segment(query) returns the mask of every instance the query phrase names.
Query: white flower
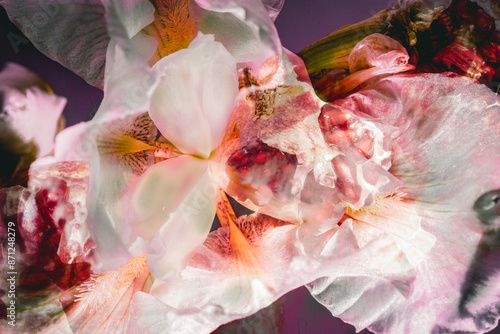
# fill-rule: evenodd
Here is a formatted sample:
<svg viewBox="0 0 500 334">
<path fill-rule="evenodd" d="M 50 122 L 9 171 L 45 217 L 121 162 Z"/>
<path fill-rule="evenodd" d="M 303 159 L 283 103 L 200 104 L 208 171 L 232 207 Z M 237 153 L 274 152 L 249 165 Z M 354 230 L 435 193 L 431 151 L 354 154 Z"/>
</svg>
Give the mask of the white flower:
<svg viewBox="0 0 500 334">
<path fill-rule="evenodd" d="M 96 255 L 94 268 L 113 269 L 128 262 L 131 255 L 148 254 L 149 269 L 158 277 L 173 275 L 183 266 L 192 249 L 203 242 L 210 229 L 215 213 L 215 183 L 210 173 L 218 166 L 210 159 L 221 140 L 238 91 L 237 64 L 233 55 L 212 36 L 201 33 L 186 48 L 161 59 L 151 67 L 147 62 L 153 50 L 150 38 L 138 30 L 153 20 L 152 5 L 139 1 L 133 6 L 124 8 L 113 2 L 105 3 L 112 37 L 108 50 L 104 87 L 105 97 L 92 123 L 66 131 L 56 153 L 56 159 L 62 160 L 73 159 L 91 161 L 89 219 L 93 225 L 96 244 Z M 244 18 L 239 18 L 238 28 L 246 25 Z M 216 11 L 224 11 L 224 7 L 218 6 Z M 265 52 L 273 52 L 266 48 L 260 48 Z M 271 21 L 266 16 L 261 22 Z M 234 45 L 233 54 L 238 49 Z M 210 7 L 205 14 L 210 14 Z"/>
</svg>

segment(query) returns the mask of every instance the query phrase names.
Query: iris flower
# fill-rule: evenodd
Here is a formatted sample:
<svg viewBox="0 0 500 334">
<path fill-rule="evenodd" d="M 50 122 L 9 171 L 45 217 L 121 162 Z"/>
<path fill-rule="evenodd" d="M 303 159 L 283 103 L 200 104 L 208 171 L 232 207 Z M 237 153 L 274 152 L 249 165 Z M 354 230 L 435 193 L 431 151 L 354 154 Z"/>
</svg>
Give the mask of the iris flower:
<svg viewBox="0 0 500 334">
<path fill-rule="evenodd" d="M 143 294 L 130 304 L 134 311 L 149 310 L 134 327 L 145 330 L 165 312 L 171 308 L 199 311 L 196 326 L 202 322 L 206 328 L 214 328 L 216 319 L 244 317 L 268 305 L 284 293 L 315 277 L 321 277 L 309 285 L 312 294 L 335 315 L 361 329 L 366 327 L 375 332 L 487 331 L 497 324 L 496 264 L 498 176 L 495 170 L 498 158 L 498 97 L 487 88 L 468 79 L 441 75 L 417 75 L 390 78 L 372 84 L 362 91 L 336 103 L 340 110 L 358 113 L 368 112 L 378 120 L 401 129 L 395 141 L 391 171 L 403 184 L 394 191 L 379 195 L 372 204 L 358 209 L 349 206 L 339 224 L 321 234 L 311 235 L 308 224 L 296 225 L 264 215 L 235 217 L 224 198 L 219 197 L 218 215 L 222 225 L 198 248 L 181 275 L 182 279 L 165 282 L 156 279 L 148 294 Z M 455 131 L 458 126 L 468 129 L 469 136 L 463 136 Z M 424 101 L 416 98 L 423 92 L 431 98 Z M 160 326 L 167 326 L 168 318 L 164 318 Z M 485 179 L 476 180 L 479 172 Z M 437 85 L 428 86 L 429 79 Z M 458 98 L 462 106 L 456 109 Z"/>
<path fill-rule="evenodd" d="M 495 170 L 498 158 L 498 97 L 487 88 L 468 79 L 444 75 L 415 75 L 374 81 L 359 93 L 333 103 L 338 108 L 328 107 L 319 116 L 324 136 L 328 138 L 332 128 L 324 119 L 342 115 L 364 115 L 386 125 L 386 135 L 394 139 L 390 171 L 403 183 L 388 193 L 380 193 L 370 205 L 356 208 L 349 205 L 338 225 L 320 234 L 312 234 L 307 222 L 299 226 L 263 215 L 237 217 L 223 208 L 218 211 L 224 226 L 212 234 L 181 273 L 183 279 L 171 284 L 155 281 L 149 295 L 144 295 L 135 307 L 137 311 L 161 299 L 164 308 L 171 306 L 178 308 L 190 307 L 199 310 L 208 327 L 211 323 L 204 310 L 216 304 L 227 317 L 232 313 L 245 316 L 265 306 L 282 294 L 314 276 L 325 276 L 308 285 L 312 294 L 335 315 L 361 329 L 367 327 L 375 332 L 487 331 L 496 325 L 498 296 L 487 295 L 495 289 L 495 270 L 491 268 L 497 262 L 496 237 L 498 174 Z M 460 127 L 467 130 L 468 136 L 463 136 L 455 130 Z M 423 100 L 417 97 L 422 93 L 429 98 Z M 477 175 L 482 175 L 484 179 L 477 180 Z M 287 279 L 275 279 L 280 275 Z"/>
<path fill-rule="evenodd" d="M 320 276 L 316 271 L 306 267 L 296 273 L 297 277 L 293 282 L 284 284 L 278 280 L 280 273 L 279 268 L 287 268 L 286 262 L 268 262 L 265 268 L 254 268 L 262 266 L 250 260 L 261 261 L 253 252 L 265 254 L 272 250 L 252 250 L 257 246 L 250 243 L 246 239 L 258 244 L 258 238 L 267 236 L 265 227 L 260 236 L 251 234 L 254 225 L 269 224 L 269 229 L 282 224 L 291 236 L 297 232 L 298 226 L 283 222 L 277 223 L 275 218 L 264 216 L 249 217 L 247 224 L 250 230 L 246 232 L 237 232 L 245 226 L 245 218 L 237 226 L 232 215 L 219 210 L 218 215 L 224 223 L 224 228 L 210 240 L 222 239 L 230 226 L 232 243 L 226 247 L 236 247 L 242 249 L 234 252 L 238 266 L 244 266 L 243 272 L 226 272 L 220 269 L 231 268 L 234 258 L 216 260 L 216 273 L 204 276 L 199 285 L 206 286 L 210 282 L 221 282 L 214 275 L 223 275 L 233 282 L 221 286 L 224 290 L 230 288 L 227 293 L 229 304 L 222 305 L 223 298 L 216 298 L 217 289 L 211 289 L 202 303 L 196 307 L 188 297 L 178 303 L 164 288 L 179 285 L 178 292 L 189 286 L 189 280 L 177 278 L 171 273 L 181 269 L 187 256 L 196 257 L 197 249 L 193 255 L 185 245 L 193 249 L 203 242 L 208 231 L 194 231 L 201 239 L 188 244 L 187 227 L 191 224 L 210 227 L 216 205 L 211 200 L 211 176 L 206 174 L 205 159 L 209 159 L 224 130 L 230 141 L 235 126 L 241 130 L 236 144 L 241 149 L 250 138 L 258 136 L 246 123 L 247 109 L 235 108 L 236 120 L 229 120 L 229 128 L 227 118 L 217 122 L 199 122 L 207 116 L 196 111 L 205 109 L 211 96 L 218 96 L 202 81 L 197 85 L 197 78 L 211 80 L 200 75 L 206 72 L 213 77 L 218 77 L 217 88 L 223 91 L 234 92 L 225 104 L 219 96 L 216 108 L 208 104 L 208 109 L 217 111 L 221 106 L 228 112 L 232 112 L 237 88 L 235 64 L 230 55 L 220 46 L 222 53 L 210 53 L 216 43 L 201 34 L 189 44 L 188 49 L 178 51 L 156 62 L 151 69 L 164 75 L 153 88 L 147 87 L 152 92 L 151 102 L 139 100 L 127 101 L 118 109 L 120 101 L 116 98 L 106 97 L 94 120 L 98 125 L 96 141 L 101 161 L 99 173 L 103 173 L 98 183 L 104 196 L 98 198 L 96 210 L 105 208 L 106 212 L 90 217 L 91 221 L 98 221 L 100 232 L 95 234 L 97 244 L 96 251 L 102 253 L 105 247 L 115 252 L 120 250 L 105 231 L 106 214 L 112 218 L 110 223 L 119 233 L 129 250 L 137 259 L 117 271 L 105 272 L 86 286 L 77 303 L 68 313 L 71 326 L 88 330 L 94 326 L 110 326 L 110 321 L 97 310 L 104 307 L 108 308 L 115 303 L 120 293 L 126 293 L 131 308 L 109 315 L 113 318 L 130 317 L 123 325 L 126 329 L 138 327 L 149 318 L 144 314 L 141 299 L 155 299 L 150 304 L 164 304 L 156 312 L 171 312 L 175 310 L 192 310 L 190 325 L 183 325 L 183 330 L 211 330 L 226 322 L 250 314 L 271 303 L 281 295 Z M 303 114 L 314 127 L 316 139 L 323 141 L 323 151 L 308 153 L 309 145 L 301 148 L 297 138 L 293 138 L 298 151 L 293 153 L 299 155 L 304 165 L 303 178 L 310 174 L 315 184 L 311 169 L 318 168 L 321 176 L 321 165 L 324 161 L 320 154 L 329 150 L 323 138 L 318 121 L 322 103 L 312 94 L 312 88 L 305 77 L 302 84 L 297 80 L 295 71 L 305 73 L 302 63 L 298 59 L 284 53 L 281 57 L 276 55 L 260 66 L 258 79 L 260 87 L 243 87 L 238 95 L 244 104 L 250 95 L 277 89 L 283 90 L 282 97 L 278 96 L 276 105 L 272 102 L 262 107 L 254 106 L 248 111 L 269 113 L 276 108 L 276 118 L 286 120 L 286 112 L 297 103 L 304 108 Z M 353 117 L 352 123 L 359 123 L 359 133 L 373 133 L 378 136 L 372 144 L 366 144 L 365 150 L 379 150 L 370 159 L 360 158 L 366 162 L 367 173 L 380 173 L 390 180 L 390 176 L 383 167 L 374 167 L 387 158 L 380 138 L 381 132 L 370 122 Z M 204 64 L 203 71 L 196 72 L 188 66 L 203 59 L 206 63 L 207 57 L 202 47 L 207 48 L 206 54 L 220 62 L 215 73 L 210 70 L 210 62 Z M 206 192 L 184 190 L 171 184 L 189 185 L 196 184 L 196 174 L 201 174 L 207 181 L 197 186 Z M 369 200 L 370 190 L 376 190 L 373 186 L 369 189 L 358 188 L 354 206 Z M 252 64 L 247 63 L 240 78 L 240 84 L 252 79 Z M 231 66 L 233 73 L 226 88 L 222 89 L 221 69 L 228 68 L 231 75 Z M 144 57 L 141 65 L 138 54 L 131 65 L 146 73 L 149 69 Z M 184 205 L 202 194 L 202 210 Z M 111 88 L 105 81 L 105 91 L 114 96 L 118 95 L 121 82 Z M 57 160 L 76 152 L 67 151 L 61 145 L 56 152 Z M 214 305 L 223 306 L 223 312 L 207 321 L 207 315 L 212 314 Z M 187 89 L 199 86 L 204 99 L 196 103 L 198 97 Z M 142 286 L 148 281 L 149 269 L 155 277 L 152 288 Z M 262 115 L 262 127 L 279 122 Z M 270 144 L 278 142 L 280 137 L 286 135 L 277 131 L 275 136 L 269 135 Z M 219 136 L 206 136 L 206 129 L 218 127 Z M 281 259 L 291 258 L 295 252 L 300 254 L 300 250 L 288 247 L 289 253 Z M 328 173 L 337 165 L 354 163 L 342 160 L 325 169 Z M 266 279 L 268 269 L 275 264 L 273 280 Z M 231 295 L 241 291 L 237 306 L 233 304 Z M 150 103 L 148 117 L 138 105 Z M 185 131 L 186 127 L 192 128 L 197 124 L 201 125 L 194 134 Z M 122 169 L 128 179 L 123 182 L 123 175 L 116 172 L 117 167 Z M 134 86 L 128 81 L 123 84 L 123 90 Z M 260 291 L 268 296 L 264 299 L 254 295 Z M 328 216 L 329 212 L 325 218 L 331 218 L 330 224 L 336 225 L 335 217 Z M 175 104 L 184 94 L 189 94 L 180 104 Z M 285 248 L 289 238 L 285 238 L 279 242 Z M 124 65 L 120 64 L 116 76 L 123 75 L 121 69 Z M 107 289 L 122 291 L 108 295 Z M 228 203 L 220 198 L 218 207 Z M 147 268 L 144 262 L 143 252 L 147 254 Z M 314 261 L 305 257 L 294 261 Z M 378 182 L 378 176 L 374 177 L 367 182 Z M 218 165 L 211 165 L 211 171 L 217 171 Z M 193 108 L 189 108 L 188 101 L 195 101 Z M 117 256 L 108 256 L 106 260 L 116 260 Z M 175 324 L 165 324 L 166 328 L 175 328 Z M 225 170 L 216 172 L 216 176 L 224 175 Z M 302 119 L 300 114 L 294 122 L 298 124 Z M 113 81 L 113 67 L 108 78 Z M 118 194 L 114 194 L 107 189 L 119 190 Z M 98 242 L 101 238 L 106 240 L 107 245 Z M 162 158 L 167 158 L 164 162 L 153 163 Z M 82 321 L 86 317 L 92 319 L 89 323 Z M 133 48 L 126 56 L 133 57 Z M 305 129 L 299 127 L 295 132 L 300 133 Z M 59 136 L 58 141 L 66 137 L 65 133 Z M 117 118 L 118 111 L 126 116 Z M 156 128 L 160 129 L 161 137 L 156 134 Z M 183 77 L 191 78 L 183 84 Z M 115 57 L 120 51 L 119 46 L 115 51 Z M 127 189 L 120 188 L 125 181 Z M 124 251 L 127 260 L 131 257 Z M 116 282 L 127 282 L 118 286 Z M 294 220 L 300 215 L 295 212 Z M 348 160 L 353 154 L 346 154 Z M 347 143 L 343 147 L 338 150 L 345 150 Z M 333 153 L 331 159 L 339 154 Z M 186 271 L 180 272 L 182 278 Z M 173 190 L 169 198 L 169 189 Z M 295 61 L 294 68 L 290 61 Z M 215 158 L 220 155 L 215 151 Z M 388 182 L 381 180 L 381 185 Z M 104 109 L 110 105 L 114 108 Z M 90 131 L 84 128 L 83 133 Z M 176 220 L 182 224 L 174 224 Z M 120 57 L 114 63 L 119 63 Z M 366 172 L 360 170 L 360 175 Z"/>
<path fill-rule="evenodd" d="M 382 276 L 366 275 L 339 275 L 333 267 L 331 274 L 309 285 L 312 295 L 327 307 L 333 314 L 354 325 L 359 329 L 367 327 L 375 332 L 408 332 L 487 331 L 496 326 L 499 315 L 496 307 L 498 300 L 496 277 L 498 262 L 497 241 L 498 200 L 495 196 L 500 180 L 496 167 L 500 158 L 498 143 L 498 122 L 500 111 L 498 97 L 486 87 L 475 83 L 469 79 L 444 75 L 426 74 L 388 78 L 372 84 L 360 92 L 335 102 L 340 108 L 367 113 L 379 120 L 399 128 L 401 134 L 395 139 L 394 156 L 390 170 L 403 183 L 393 194 L 382 195 L 370 206 L 361 210 L 347 209 L 342 223 L 350 223 L 361 247 L 382 234 L 393 234 L 404 253 L 403 259 L 411 263 L 411 269 L 395 275 Z M 412 233 L 397 234 L 398 227 L 418 226 L 433 239 L 418 240 Z M 426 256 L 421 256 L 425 247 L 432 247 Z"/>
<path fill-rule="evenodd" d="M 246 3 L 241 7 L 248 11 L 246 18 L 240 15 L 237 3 L 180 2 L 151 4 L 146 1 L 137 1 L 125 8 L 112 2 L 102 4 L 106 9 L 110 39 L 106 60 L 106 70 L 104 84 L 105 98 L 91 124 L 81 124 L 62 133 L 57 140 L 58 146 L 54 160 L 86 160 L 91 162 L 91 176 L 89 213 L 91 221 L 96 222 L 93 239 L 97 242 L 95 268 L 112 269 L 127 263 L 131 255 L 149 254 L 148 261 L 156 276 L 161 277 L 175 273 L 193 247 L 203 242 L 210 229 L 215 212 L 215 185 L 209 169 L 217 168 L 210 157 L 219 144 L 235 99 L 238 87 L 236 62 L 250 66 L 257 66 L 275 50 L 276 33 L 263 5 L 253 6 Z M 163 43 L 177 43 L 186 49 L 166 50 Z M 176 36 L 169 25 L 182 30 Z M 177 236 L 181 230 L 186 238 L 180 240 Z M 170 33 L 155 35 L 152 31 L 163 31 Z M 212 32 L 221 43 L 204 32 Z M 263 38 L 258 34 L 259 29 L 266 31 Z M 220 20 L 220 25 L 209 24 L 213 20 Z M 167 12 L 172 17 L 158 16 Z M 194 18 L 198 18 L 192 22 L 182 22 Z M 233 36 L 237 31 L 243 36 Z M 267 16 L 256 16 L 256 12 Z M 151 263 L 162 263 L 159 267 Z"/>
<path fill-rule="evenodd" d="M 29 190 L 19 188 L 2 190 L 6 199 L 12 193 L 22 205 L 15 208 L 27 247 L 23 265 L 50 278 L 41 308 L 32 311 L 47 320 L 47 330 L 66 332 L 210 332 L 224 323 L 251 315 L 293 289 L 307 284 L 313 296 L 333 314 L 361 329 L 368 328 L 376 333 L 486 331 L 495 326 L 499 318 L 498 257 L 500 132 L 500 105 L 498 95 L 471 79 L 451 74 L 391 75 L 415 69 L 403 44 L 380 33 L 387 28 L 385 12 L 362 24 L 366 36 L 350 42 L 349 52 L 326 66 L 346 66 L 349 74 L 335 83 L 336 73 L 324 76 L 323 62 L 315 62 L 315 45 L 301 53 L 311 74 L 319 75 L 311 83 L 301 59 L 282 48 L 272 22 L 283 2 L 204 1 L 154 2 L 136 0 L 120 5 L 111 1 L 96 2 L 88 8 L 97 14 L 97 34 L 106 37 L 85 50 L 94 50 L 95 58 L 78 57 L 80 66 L 96 61 L 98 70 L 73 69 L 91 82 L 104 88 L 104 100 L 92 121 L 69 128 L 57 135 L 54 156 L 41 160 L 32 168 Z M 28 236 L 45 226 L 55 236 L 48 257 L 31 264 L 30 253 L 38 259 L 50 233 L 42 231 L 31 249 Z M 33 7 L 2 2 L 24 28 Z M 238 217 L 225 193 L 257 212 Z M 428 29 L 441 10 L 429 10 L 421 30 Z M 61 282 L 58 268 L 70 268 L 72 280 Z M 47 44 L 46 48 L 66 64 L 69 58 Z M 221 226 L 209 232 L 216 213 Z M 62 32 L 67 46 L 76 41 Z M 323 103 L 313 91 L 326 92 Z M 82 8 L 76 3 L 58 8 Z M 74 267 L 83 268 L 82 275 L 74 274 Z M 32 32 L 32 38 L 43 44 L 41 37 Z M 66 17 L 62 25 L 74 26 Z M 53 210 L 45 213 L 42 203 Z"/>
</svg>

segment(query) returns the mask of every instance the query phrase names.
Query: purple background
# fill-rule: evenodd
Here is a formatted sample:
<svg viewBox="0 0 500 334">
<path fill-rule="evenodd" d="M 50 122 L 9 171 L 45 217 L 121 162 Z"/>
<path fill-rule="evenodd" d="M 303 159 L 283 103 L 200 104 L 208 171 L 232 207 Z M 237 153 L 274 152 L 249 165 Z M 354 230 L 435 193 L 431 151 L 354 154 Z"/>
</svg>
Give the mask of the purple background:
<svg viewBox="0 0 500 334">
<path fill-rule="evenodd" d="M 295 53 L 339 27 L 360 21 L 393 4 L 391 0 L 351 0 L 347 1 L 333 0 L 288 0 L 276 22 L 277 28 L 284 46 Z M 68 102 L 64 112 L 68 125 L 88 120 L 97 109 L 102 98 L 102 93 L 99 89 L 89 86 L 81 79 L 65 68 L 42 55 L 29 43 L 19 45 L 18 50 L 13 47 L 7 38 L 8 34 L 22 36 L 18 29 L 8 20 L 4 10 L 0 6 L 0 69 L 8 61 L 13 61 L 25 66 L 37 73 L 49 83 L 56 94 L 66 97 Z M 340 334 L 355 333 L 354 328 L 331 316 L 327 310 L 311 298 L 306 288 L 300 288 L 282 297 L 278 302 L 284 315 L 283 332 L 288 334 L 309 333 L 336 333 Z M 250 333 L 229 325 L 219 329 L 217 333 Z M 258 316 L 265 317 L 267 310 L 263 310 Z M 258 334 L 264 331 L 254 328 Z M 491 333 L 500 333 L 499 329 Z"/>
</svg>

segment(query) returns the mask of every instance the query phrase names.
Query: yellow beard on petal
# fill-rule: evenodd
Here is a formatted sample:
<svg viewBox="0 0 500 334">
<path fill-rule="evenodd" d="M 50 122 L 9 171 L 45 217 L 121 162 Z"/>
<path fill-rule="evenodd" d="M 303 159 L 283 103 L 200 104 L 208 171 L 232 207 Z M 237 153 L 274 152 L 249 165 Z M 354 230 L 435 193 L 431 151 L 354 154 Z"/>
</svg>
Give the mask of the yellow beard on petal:
<svg viewBox="0 0 500 334">
<path fill-rule="evenodd" d="M 156 149 L 156 147 L 147 144 L 133 137 L 125 135 L 118 137 L 119 136 L 113 137 L 110 134 L 109 137 L 105 139 L 101 137 L 99 140 L 99 149 L 107 153 L 112 153 L 124 155 L 154 149 Z"/>
<path fill-rule="evenodd" d="M 133 115 L 122 119 L 104 123 L 100 127 L 96 139 L 97 145 L 100 152 L 104 154 L 118 154 L 123 155 L 135 153 L 156 148 L 153 143 L 153 139 L 156 135 L 156 128 L 146 112 L 139 115 Z"/>
<path fill-rule="evenodd" d="M 146 260 L 146 256 L 145 254 L 139 257 L 132 257 L 129 263 L 118 270 L 105 272 L 102 274 L 91 277 L 90 280 L 84 283 L 77 288 L 79 292 L 76 296 L 75 302 L 76 301 L 83 303 L 83 309 L 89 309 L 94 312 L 108 301 L 123 294 L 133 282 L 136 279 L 149 274 L 149 271 Z"/>
<path fill-rule="evenodd" d="M 121 168 L 137 175 L 144 173 L 147 168 L 156 163 L 172 157 L 178 156 L 178 150 L 162 136 L 157 139 L 158 135 L 158 131 L 152 120 L 149 117 L 148 113 L 128 116 L 122 119 L 118 119 L 101 124 L 96 137 L 96 142 L 101 161 L 114 169 Z"/>
<path fill-rule="evenodd" d="M 346 215 L 353 217 L 359 214 L 369 214 L 379 216 L 385 216 L 390 215 L 395 205 L 401 202 L 406 194 L 407 193 L 402 192 L 396 192 L 385 193 L 379 194 L 375 200 L 371 205 L 355 209 L 349 204 L 347 204 L 346 211 Z"/>
<path fill-rule="evenodd" d="M 153 0 L 152 2 L 155 7 L 155 21 L 144 29 L 147 33 L 155 38 L 158 43 L 157 51 L 149 63 L 154 63 L 163 57 L 182 49 L 186 48 L 196 35 L 196 23 L 189 0 Z"/>
</svg>

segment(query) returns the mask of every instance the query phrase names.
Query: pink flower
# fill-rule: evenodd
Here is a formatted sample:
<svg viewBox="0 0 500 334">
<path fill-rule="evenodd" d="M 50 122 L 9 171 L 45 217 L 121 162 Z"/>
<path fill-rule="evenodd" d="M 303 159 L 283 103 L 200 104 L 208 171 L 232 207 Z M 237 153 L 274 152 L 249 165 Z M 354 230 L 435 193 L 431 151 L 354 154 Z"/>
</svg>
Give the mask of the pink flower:
<svg viewBox="0 0 500 334">
<path fill-rule="evenodd" d="M 498 241 L 497 221 L 498 217 L 496 190 L 500 188 L 500 177 L 496 168 L 500 162 L 499 145 L 500 141 L 498 96 L 485 87 L 465 78 L 427 74 L 410 76 L 396 76 L 382 80 L 347 98 L 334 102 L 342 109 L 363 112 L 400 129 L 400 135 L 395 138 L 391 171 L 403 184 L 395 193 L 379 197 L 373 205 L 359 210 L 348 209 L 342 225 L 349 223 L 361 249 L 388 235 L 393 235 L 396 249 L 401 252 L 401 261 L 410 265 L 399 272 L 383 274 L 343 275 L 333 266 L 329 275 L 309 285 L 312 294 L 334 314 L 360 329 L 366 327 L 378 333 L 461 331 L 487 331 L 495 326 L 500 315 L 496 308 L 500 292 L 498 288 L 498 253 L 495 245 Z M 382 249 L 370 257 L 384 256 L 389 249 Z M 419 230 L 422 238 L 415 234 Z"/>
<path fill-rule="evenodd" d="M 0 125 L 1 129 L 0 142 L 6 160 L 2 164 L 0 179 L 0 184 L 7 185 L 25 184 L 27 171 L 31 163 L 38 158 L 43 157 L 51 153 L 53 149 L 55 135 L 65 123 L 61 113 L 66 103 L 65 98 L 52 94 L 50 87 L 41 78 L 22 66 L 9 62 L 0 73 L 0 90 L 2 109 L 0 116 Z M 44 127 L 39 126 L 43 121 Z"/>
</svg>

